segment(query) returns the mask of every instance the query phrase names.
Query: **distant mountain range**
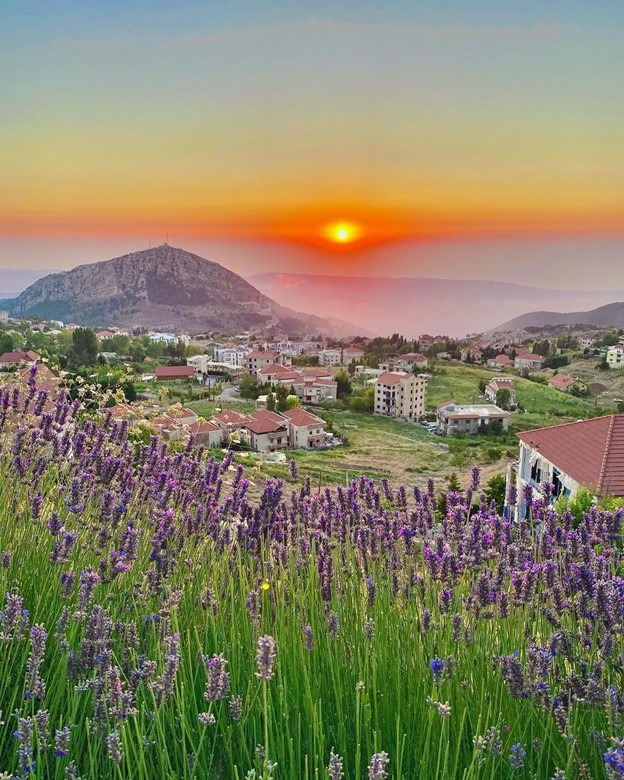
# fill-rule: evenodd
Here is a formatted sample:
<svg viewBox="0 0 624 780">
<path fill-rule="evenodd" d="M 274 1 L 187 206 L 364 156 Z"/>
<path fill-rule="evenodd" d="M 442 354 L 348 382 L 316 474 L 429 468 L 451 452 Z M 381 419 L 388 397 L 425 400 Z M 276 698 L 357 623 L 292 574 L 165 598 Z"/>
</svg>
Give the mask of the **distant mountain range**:
<svg viewBox="0 0 624 780">
<path fill-rule="evenodd" d="M 588 311 L 578 311 L 566 313 L 547 311 L 534 311 L 512 319 L 492 329 L 499 332 L 508 332 L 526 329 L 528 327 L 544 327 L 550 325 L 587 325 L 599 327 L 607 327 L 624 328 L 624 302 L 614 302 Z"/>
<path fill-rule="evenodd" d="M 33 283 L 16 298 L 0 301 L 0 308 L 8 309 L 12 316 L 35 316 L 93 326 L 141 326 L 171 330 L 182 329 L 192 332 L 212 331 L 225 332 L 252 330 L 256 332 L 283 332 L 293 335 L 302 334 L 353 335 L 358 331 L 353 325 L 298 312 L 278 304 L 260 292 L 244 279 L 220 265 L 183 250 L 166 244 L 102 262 L 80 266 L 68 272 L 50 274 Z"/>
<path fill-rule="evenodd" d="M 501 282 L 423 278 L 351 277 L 282 273 L 263 273 L 248 277 L 250 282 L 262 292 L 277 301 L 302 310 L 310 310 L 313 302 L 314 310 L 324 315 L 342 318 L 382 335 L 398 332 L 410 338 L 423 333 L 463 336 L 469 332 L 481 332 L 492 328 L 504 319 L 514 317 L 537 308 L 570 310 L 597 306 L 624 299 L 624 291 L 585 292 L 552 290 Z"/>
<path fill-rule="evenodd" d="M 16 296 L 29 286 L 42 277 L 52 272 L 50 270 L 36 269 L 0 268 L 0 299 L 8 298 Z"/>
</svg>

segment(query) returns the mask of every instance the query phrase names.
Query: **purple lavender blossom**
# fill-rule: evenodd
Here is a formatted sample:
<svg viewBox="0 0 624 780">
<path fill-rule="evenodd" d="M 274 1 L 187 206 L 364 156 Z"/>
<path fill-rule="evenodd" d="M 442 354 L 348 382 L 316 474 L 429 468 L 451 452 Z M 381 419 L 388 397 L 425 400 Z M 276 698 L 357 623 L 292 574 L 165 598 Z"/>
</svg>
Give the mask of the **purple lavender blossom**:
<svg viewBox="0 0 624 780">
<path fill-rule="evenodd" d="M 274 672 L 274 666 L 276 658 L 276 642 L 274 638 L 269 635 L 265 635 L 258 638 L 257 647 L 256 661 L 258 669 L 255 676 L 264 681 L 272 679 Z"/>
</svg>

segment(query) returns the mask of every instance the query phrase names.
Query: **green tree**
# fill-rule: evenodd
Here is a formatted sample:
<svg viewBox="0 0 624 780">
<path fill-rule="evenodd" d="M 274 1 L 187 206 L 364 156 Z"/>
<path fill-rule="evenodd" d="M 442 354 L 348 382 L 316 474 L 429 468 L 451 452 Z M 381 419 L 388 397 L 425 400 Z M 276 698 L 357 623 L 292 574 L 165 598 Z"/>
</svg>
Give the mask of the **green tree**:
<svg viewBox="0 0 624 780">
<path fill-rule="evenodd" d="M 349 375 L 343 368 L 334 375 L 334 379 L 337 383 L 337 397 L 342 400 L 346 400 L 352 393 L 352 387 Z"/>
<path fill-rule="evenodd" d="M 461 492 L 461 487 L 457 475 L 454 471 L 447 480 L 447 492 Z"/>
<path fill-rule="evenodd" d="M 271 392 L 267 394 L 267 405 L 266 407 L 268 411 L 275 412 L 276 410 L 276 402 L 275 393 Z"/>
<path fill-rule="evenodd" d="M 287 396 L 286 405 L 286 411 L 300 406 L 300 399 L 295 395 L 291 394 Z"/>
<path fill-rule="evenodd" d="M 505 503 L 506 491 L 506 478 L 504 474 L 498 474 L 490 478 L 486 484 L 483 491 L 489 503 L 495 500 L 498 514 L 502 512 Z"/>
<path fill-rule="evenodd" d="M 287 410 L 288 406 L 287 406 L 289 394 L 286 386 L 282 384 L 278 384 L 275 390 L 276 400 L 276 408 L 277 412 L 282 412 Z"/>
<path fill-rule="evenodd" d="M 499 388 L 496 393 L 495 400 L 496 405 L 500 408 L 504 410 L 508 409 L 511 403 L 512 395 L 510 390 L 506 388 Z"/>
<path fill-rule="evenodd" d="M 72 369 L 76 370 L 82 367 L 94 365 L 96 363 L 99 350 L 98 340 L 94 330 L 91 328 L 78 328 L 73 332 L 72 341 L 72 345 L 69 356 L 69 364 Z"/>
<path fill-rule="evenodd" d="M 4 332 L 0 332 L 0 355 L 6 352 L 10 352 L 14 351 L 14 340 L 11 334 Z"/>
<path fill-rule="evenodd" d="M 372 387 L 368 387 L 353 393 L 349 400 L 348 405 L 350 411 L 361 413 L 372 413 L 374 410 L 374 390 Z"/>
</svg>

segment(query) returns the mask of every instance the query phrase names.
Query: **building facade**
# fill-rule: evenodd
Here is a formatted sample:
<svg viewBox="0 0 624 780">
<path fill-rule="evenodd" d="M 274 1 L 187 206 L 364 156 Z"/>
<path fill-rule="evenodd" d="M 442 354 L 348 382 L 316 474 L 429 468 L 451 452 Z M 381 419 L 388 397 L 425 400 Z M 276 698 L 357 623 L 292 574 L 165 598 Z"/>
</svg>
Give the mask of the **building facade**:
<svg viewBox="0 0 624 780">
<path fill-rule="evenodd" d="M 424 415 L 426 398 L 426 380 L 411 373 L 399 372 L 390 372 L 381 375 L 375 381 L 374 414 L 386 416 L 409 421 L 415 421 Z"/>
</svg>

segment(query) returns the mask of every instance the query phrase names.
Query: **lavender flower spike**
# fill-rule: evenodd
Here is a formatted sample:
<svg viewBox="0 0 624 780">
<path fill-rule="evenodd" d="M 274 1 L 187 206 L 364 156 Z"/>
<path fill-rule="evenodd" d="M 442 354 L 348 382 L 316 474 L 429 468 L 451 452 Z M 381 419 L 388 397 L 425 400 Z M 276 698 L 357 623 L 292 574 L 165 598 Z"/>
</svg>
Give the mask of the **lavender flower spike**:
<svg viewBox="0 0 624 780">
<path fill-rule="evenodd" d="M 274 666 L 276 658 L 276 642 L 274 638 L 268 635 L 259 637 L 257 644 L 257 649 L 256 660 L 258 668 L 256 675 L 259 679 L 268 681 L 274 676 Z"/>
</svg>

